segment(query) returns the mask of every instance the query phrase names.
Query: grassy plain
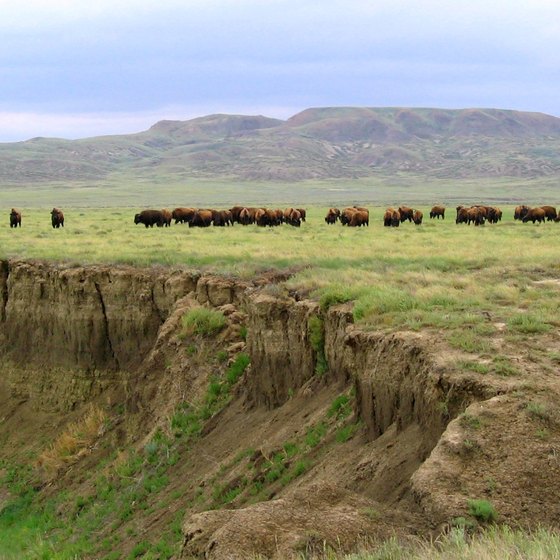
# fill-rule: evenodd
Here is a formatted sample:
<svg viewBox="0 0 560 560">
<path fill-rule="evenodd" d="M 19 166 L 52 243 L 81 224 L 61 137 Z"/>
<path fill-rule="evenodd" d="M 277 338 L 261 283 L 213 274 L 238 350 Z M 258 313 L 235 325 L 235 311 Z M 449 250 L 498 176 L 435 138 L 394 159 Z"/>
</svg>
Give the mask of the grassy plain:
<svg viewBox="0 0 560 560">
<path fill-rule="evenodd" d="M 560 224 L 551 222 L 540 225 L 524 224 L 513 220 L 513 207 L 505 207 L 503 222 L 479 227 L 454 224 L 454 210 L 449 209 L 446 220 L 426 220 L 420 227 L 406 222 L 398 228 L 384 228 L 382 224 L 383 207 L 371 208 L 370 228 L 353 228 L 324 224 L 325 207 L 308 208 L 308 220 L 300 227 L 259 228 L 255 226 L 220 228 L 190 228 L 184 225 L 152 229 L 133 224 L 134 208 L 66 208 L 66 226 L 57 230 L 50 227 L 48 209 L 24 211 L 22 229 L 11 230 L 7 223 L 8 209 L 0 209 L 7 222 L 0 226 L 0 257 L 56 260 L 79 264 L 114 263 L 144 266 L 173 265 L 221 274 L 248 278 L 271 269 L 290 269 L 295 272 L 285 286 L 305 296 L 318 298 L 324 308 L 337 302 L 354 301 L 354 319 L 375 328 L 447 331 L 450 345 L 465 351 L 484 354 L 490 337 L 501 330 L 511 338 L 544 335 L 559 325 L 560 289 Z M 427 217 L 429 208 L 421 207 Z"/>
<path fill-rule="evenodd" d="M 109 263 L 139 265 L 174 265 L 248 278 L 271 269 L 292 269 L 295 273 L 286 285 L 307 295 L 319 297 L 324 305 L 339 301 L 355 300 L 356 319 L 388 327 L 395 326 L 416 329 L 482 322 L 480 310 L 494 313 L 514 331 L 540 329 L 544 332 L 559 320 L 557 310 L 560 303 L 560 287 L 555 280 L 560 272 L 560 223 L 524 224 L 513 221 L 513 207 L 506 207 L 502 223 L 478 227 L 454 224 L 454 211 L 449 208 L 446 220 L 425 220 L 421 226 L 406 223 L 397 228 L 384 228 L 382 224 L 383 207 L 371 208 L 370 228 L 353 228 L 324 224 L 325 208 L 308 208 L 308 220 L 299 229 L 284 225 L 273 229 L 249 226 L 193 228 L 178 224 L 168 228 L 148 228 L 133 224 L 134 208 L 67 208 L 65 228 L 52 229 L 47 209 L 24 210 L 22 229 L 11 230 L 7 224 L 8 209 L 0 209 L 7 222 L 0 226 L 0 257 L 53 260 L 79 264 Z M 429 209 L 421 206 L 426 216 Z"/>
</svg>

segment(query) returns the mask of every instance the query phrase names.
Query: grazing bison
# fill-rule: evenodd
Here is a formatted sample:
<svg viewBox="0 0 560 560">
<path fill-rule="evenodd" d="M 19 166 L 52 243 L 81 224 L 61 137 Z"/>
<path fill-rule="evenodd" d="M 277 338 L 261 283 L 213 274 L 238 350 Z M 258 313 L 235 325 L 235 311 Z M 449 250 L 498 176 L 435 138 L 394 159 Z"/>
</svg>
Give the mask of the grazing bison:
<svg viewBox="0 0 560 560">
<path fill-rule="evenodd" d="M 393 208 L 389 208 L 385 211 L 384 218 L 384 227 L 399 227 L 401 222 L 400 215 L 399 211 Z"/>
<path fill-rule="evenodd" d="M 284 211 L 284 219 L 286 223 L 295 227 L 300 227 L 302 219 L 300 211 L 294 208 L 289 208 Z"/>
<path fill-rule="evenodd" d="M 161 210 L 157 210 L 147 209 L 149 210 L 144 210 L 139 213 L 135 214 L 134 221 L 135 224 L 144 224 L 146 228 L 155 226 L 162 227 L 164 223 L 163 215 Z"/>
<path fill-rule="evenodd" d="M 231 210 L 220 210 L 222 211 L 215 210 L 211 210 L 212 214 L 213 225 L 216 226 L 221 226 L 221 227 L 233 225 L 233 216 Z"/>
<path fill-rule="evenodd" d="M 413 222 L 417 225 L 421 225 L 422 223 L 423 217 L 423 213 L 419 210 L 415 210 L 413 214 Z"/>
<path fill-rule="evenodd" d="M 63 212 L 59 209 L 57 208 L 53 208 L 51 212 L 51 219 L 52 227 L 55 228 L 64 227 L 64 216 Z"/>
<path fill-rule="evenodd" d="M 325 218 L 325 222 L 328 224 L 335 224 L 337 220 L 340 216 L 340 210 L 337 208 L 330 208 L 327 213 L 326 217 Z"/>
<path fill-rule="evenodd" d="M 487 219 L 489 223 L 496 223 L 502 219 L 502 210 L 496 207 L 487 207 Z"/>
<path fill-rule="evenodd" d="M 342 225 L 348 225 L 350 222 L 353 214 L 357 211 L 359 211 L 355 208 L 353 207 L 349 207 L 342 210 L 339 218 Z"/>
<path fill-rule="evenodd" d="M 443 219 L 445 218 L 445 208 L 444 206 L 436 205 L 437 206 L 433 206 L 429 213 L 430 219 L 438 218 L 439 219 L 441 215 L 442 220 Z"/>
<path fill-rule="evenodd" d="M 239 211 L 238 222 L 242 225 L 248 225 L 252 223 L 251 216 L 249 210 L 246 208 L 242 208 L 240 212 Z"/>
<path fill-rule="evenodd" d="M 10 214 L 10 227 L 12 228 L 21 227 L 21 212 L 13 208 L 12 207 Z"/>
<path fill-rule="evenodd" d="M 171 211 L 167 209 L 163 209 L 161 210 L 162 216 L 162 225 L 166 227 L 170 227 L 173 216 Z"/>
<path fill-rule="evenodd" d="M 414 211 L 413 209 L 409 207 L 402 206 L 398 208 L 398 210 L 400 215 L 400 219 L 401 223 L 407 220 L 410 222 L 414 221 L 413 220 L 413 215 Z"/>
<path fill-rule="evenodd" d="M 523 220 L 523 219 L 529 210 L 530 209 L 528 206 L 524 205 L 520 205 L 515 208 L 514 213 L 514 220 Z"/>
<path fill-rule="evenodd" d="M 464 223 L 468 223 L 468 209 L 462 206 L 458 206 L 456 209 L 457 211 L 456 224 Z"/>
<path fill-rule="evenodd" d="M 530 208 L 526 213 L 522 220 L 524 224 L 530 221 L 534 224 L 536 222 L 545 222 L 546 215 L 545 211 L 541 208 Z"/>
<path fill-rule="evenodd" d="M 486 211 L 484 207 L 475 206 L 467 209 L 467 225 L 471 225 L 471 221 L 476 226 L 482 225 L 485 223 L 486 215 Z"/>
<path fill-rule="evenodd" d="M 352 214 L 349 224 L 348 222 L 348 227 L 354 227 L 369 226 L 369 211 L 357 210 Z"/>
<path fill-rule="evenodd" d="M 230 209 L 230 211 L 232 215 L 233 221 L 240 223 L 239 217 L 241 212 L 245 207 L 243 206 L 235 206 Z"/>
<path fill-rule="evenodd" d="M 209 209 L 205 209 L 201 210 L 196 210 L 189 224 L 189 227 L 208 227 L 212 224 L 213 218 L 213 211 Z"/>
<path fill-rule="evenodd" d="M 555 221 L 558 215 L 555 207 L 551 206 L 544 206 L 540 207 L 545 211 L 545 216 L 547 221 Z"/>
<path fill-rule="evenodd" d="M 192 208 L 178 207 L 180 208 L 175 208 L 172 212 L 172 217 L 175 221 L 175 224 L 180 223 L 189 223 L 195 213 L 196 209 Z"/>
<path fill-rule="evenodd" d="M 304 222 L 306 221 L 306 209 L 300 208 L 295 209 L 300 213 L 301 221 Z"/>
</svg>

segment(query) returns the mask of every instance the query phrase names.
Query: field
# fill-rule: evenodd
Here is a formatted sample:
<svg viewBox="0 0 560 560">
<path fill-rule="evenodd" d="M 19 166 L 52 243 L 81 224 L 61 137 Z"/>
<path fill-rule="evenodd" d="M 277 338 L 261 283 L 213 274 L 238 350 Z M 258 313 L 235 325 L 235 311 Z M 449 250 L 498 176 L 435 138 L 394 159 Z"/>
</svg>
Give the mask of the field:
<svg viewBox="0 0 560 560">
<path fill-rule="evenodd" d="M 6 223 L 0 230 L 0 257 L 57 260 L 79 264 L 116 263 L 142 266 L 169 265 L 246 278 L 273 270 L 289 270 L 292 276 L 281 289 L 296 291 L 302 296 L 320 299 L 323 308 L 335 302 L 354 301 L 354 319 L 371 328 L 443 332 L 451 346 L 482 356 L 488 353 L 490 337 L 505 335 L 505 355 L 479 368 L 507 370 L 510 360 L 506 354 L 519 344 L 539 350 L 537 361 L 558 357 L 558 349 L 550 347 L 548 336 L 559 324 L 560 288 L 559 281 L 560 223 L 524 224 L 513 220 L 513 207 L 504 207 L 504 219 L 498 224 L 479 227 L 454 224 L 454 210 L 449 208 L 446 220 L 426 220 L 420 227 L 406 222 L 398 228 L 384 228 L 382 222 L 383 208 L 371 208 L 370 228 L 353 228 L 324 224 L 325 208 L 309 208 L 307 222 L 300 228 L 289 227 L 261 228 L 250 226 L 191 228 L 181 224 L 166 228 L 147 228 L 133 223 L 134 209 L 67 209 L 65 228 L 56 230 L 50 226 L 48 210 L 31 210 L 25 213 L 22 229 L 11 230 Z M 430 209 L 423 207 L 425 217 Z"/>
<path fill-rule="evenodd" d="M 425 220 L 421 227 L 406 222 L 399 228 L 384 228 L 382 224 L 383 207 L 371 208 L 370 228 L 353 228 L 324 224 L 325 208 L 308 208 L 308 220 L 299 229 L 284 225 L 273 229 L 250 226 L 191 228 L 181 224 L 166 228 L 147 228 L 133 224 L 134 208 L 65 208 L 66 223 L 64 228 L 52 229 L 48 209 L 35 209 L 24 212 L 22 229 L 13 230 L 8 227 L 8 208 L 0 211 L 7 219 L 0 229 L 0 258 L 49 259 L 79 264 L 112 263 L 139 265 L 175 265 L 247 278 L 270 269 L 291 269 L 294 273 L 287 286 L 306 292 L 358 300 L 357 317 L 365 319 L 378 312 L 385 316 L 381 325 L 404 324 L 409 327 L 420 326 L 422 321 L 439 309 L 446 313 L 482 309 L 499 311 L 507 315 L 527 310 L 545 322 L 556 320 L 557 286 L 554 280 L 559 273 L 560 224 L 531 225 L 513 221 L 513 207 L 503 207 L 504 217 L 500 224 L 478 227 L 454 224 L 454 209 L 448 209 L 447 220 Z M 427 217 L 429 208 L 421 207 Z"/>
<path fill-rule="evenodd" d="M 24 210 L 22 229 L 12 230 L 7 226 L 9 207 L 0 209 L 5 221 L 0 226 L 0 258 L 45 259 L 79 264 L 116 263 L 144 266 L 177 266 L 220 275 L 247 278 L 282 271 L 291 273 L 287 281 L 262 288 L 279 297 L 285 294 L 319 300 L 323 310 L 336 303 L 353 301 L 354 320 L 365 330 L 414 331 L 438 343 L 460 372 L 519 383 L 520 404 L 539 429 L 532 438 L 542 445 L 556 436 L 556 413 L 549 396 L 542 391 L 544 376 L 552 388 L 560 360 L 560 347 L 558 339 L 560 296 L 560 223 L 524 224 L 513 220 L 513 207 L 506 206 L 502 223 L 478 227 L 455 224 L 453 208 L 445 220 L 427 220 L 420 226 L 406 223 L 397 228 L 382 227 L 383 207 L 370 207 L 370 228 L 352 228 L 324 224 L 325 207 L 309 207 L 307 222 L 297 229 L 286 225 L 275 228 L 241 227 L 199 229 L 180 225 L 152 230 L 133 223 L 135 208 L 65 208 L 66 226 L 55 231 L 50 225 L 49 209 Z M 387 542 L 370 554 L 351 558 L 435 558 L 439 557 L 505 558 L 504 550 L 524 550 L 528 558 L 553 556 L 558 550 L 557 535 L 545 532 L 536 533 L 536 537 L 506 531 L 485 533 L 482 543 L 486 556 L 478 549 L 478 540 L 465 540 L 459 532 L 434 548 L 423 544 L 408 549 L 398 542 Z M 73 551 L 57 556 L 53 554 L 63 546 L 40 536 L 51 532 L 65 538 L 52 511 L 43 512 L 44 517 L 33 518 L 23 506 L 22 513 L 4 521 L 7 540 L 0 548 L 9 551 L 13 542 L 13 557 L 26 546 L 17 540 L 37 539 L 34 557 L 79 557 L 89 546 L 78 540 Z M 470 432 L 483 432 L 475 417 L 464 415 Z M 181 538 L 178 522 L 173 525 L 169 542 L 176 546 Z M 75 511 L 88 511 L 78 496 Z M 78 524 L 74 537 L 87 533 Z M 169 557 L 151 550 L 152 557 Z M 430 208 L 419 206 L 426 217 Z"/>
</svg>

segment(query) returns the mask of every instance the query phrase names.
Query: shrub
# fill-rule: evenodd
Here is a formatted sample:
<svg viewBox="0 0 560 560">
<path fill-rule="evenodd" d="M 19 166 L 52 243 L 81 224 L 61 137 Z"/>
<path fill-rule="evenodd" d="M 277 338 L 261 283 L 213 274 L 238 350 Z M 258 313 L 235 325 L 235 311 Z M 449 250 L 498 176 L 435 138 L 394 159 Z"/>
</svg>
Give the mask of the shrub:
<svg viewBox="0 0 560 560">
<path fill-rule="evenodd" d="M 250 357 L 245 353 L 239 353 L 236 357 L 234 361 L 229 367 L 226 372 L 226 380 L 230 385 L 234 385 L 238 380 L 244 372 L 248 366 L 250 362 Z"/>
<path fill-rule="evenodd" d="M 330 407 L 327 413 L 327 417 L 336 417 L 337 419 L 341 419 L 345 418 L 350 415 L 352 411 L 348 395 L 342 394 L 335 398 Z"/>
<path fill-rule="evenodd" d="M 226 319 L 222 312 L 212 309 L 200 307 L 189 310 L 182 318 L 182 327 L 181 336 L 184 337 L 194 334 L 205 336 L 210 336 L 219 333 L 226 325 Z"/>
<path fill-rule="evenodd" d="M 484 523 L 494 522 L 497 520 L 498 516 L 497 512 L 494 507 L 489 501 L 485 500 L 478 500 L 468 500 L 468 510 L 470 515 L 474 517 L 480 522 L 486 522 Z"/>
<path fill-rule="evenodd" d="M 322 374 L 326 372 L 328 368 L 324 350 L 324 346 L 325 342 L 324 337 L 324 323 L 322 318 L 318 316 L 311 316 L 308 320 L 308 331 L 311 347 L 315 351 L 316 357 L 315 372 L 318 374 Z"/>
</svg>

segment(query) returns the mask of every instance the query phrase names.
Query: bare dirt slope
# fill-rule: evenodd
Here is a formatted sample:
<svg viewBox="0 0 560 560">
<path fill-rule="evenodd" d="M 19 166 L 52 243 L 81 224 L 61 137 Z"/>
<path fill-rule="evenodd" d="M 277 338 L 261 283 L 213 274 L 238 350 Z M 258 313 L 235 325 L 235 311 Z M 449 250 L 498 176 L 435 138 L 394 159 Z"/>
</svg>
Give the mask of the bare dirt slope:
<svg viewBox="0 0 560 560">
<path fill-rule="evenodd" d="M 95 267 L 81 268 L 12 261 L 0 266 L 0 317 L 2 429 L 0 435 L 0 458 L 32 464 L 39 495 L 54 497 L 63 489 L 83 498 L 82 508 L 100 508 L 107 500 L 109 484 L 124 496 L 132 486 L 137 490 L 127 509 L 98 514 L 97 537 L 110 539 L 111 550 L 126 555 L 140 542 L 156 542 L 178 518 L 182 529 L 175 555 L 184 558 L 246 558 L 253 554 L 282 559 L 299 552 L 320 552 L 327 545 L 338 550 L 352 550 L 366 539 L 436 534 L 461 517 L 468 517 L 469 499 L 490 500 L 504 522 L 526 527 L 558 525 L 560 430 L 557 403 L 560 387 L 555 369 L 542 370 L 517 348 L 518 375 L 508 377 L 456 368 L 461 356 L 435 338 L 407 332 L 388 334 L 363 331 L 353 324 L 348 304 L 322 311 L 314 301 L 298 301 L 267 284 L 193 274 L 182 270 Z M 93 406 L 105 412 L 103 425 L 80 451 L 48 464 L 44 452 Z M 219 310 L 227 319 L 224 328 L 210 335 L 185 330 L 181 319 L 193 309 Z M 232 368 L 244 354 L 251 363 L 232 378 Z M 75 506 L 61 504 L 59 514 L 77 520 Z"/>
</svg>

